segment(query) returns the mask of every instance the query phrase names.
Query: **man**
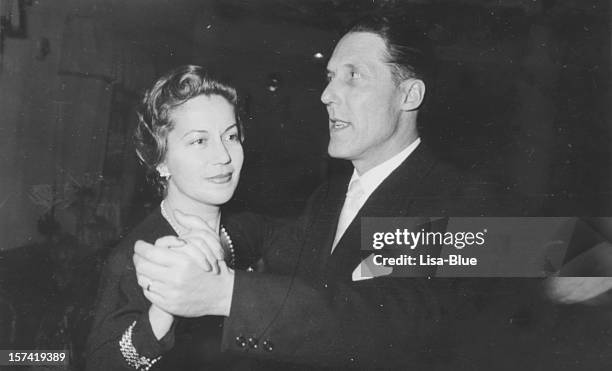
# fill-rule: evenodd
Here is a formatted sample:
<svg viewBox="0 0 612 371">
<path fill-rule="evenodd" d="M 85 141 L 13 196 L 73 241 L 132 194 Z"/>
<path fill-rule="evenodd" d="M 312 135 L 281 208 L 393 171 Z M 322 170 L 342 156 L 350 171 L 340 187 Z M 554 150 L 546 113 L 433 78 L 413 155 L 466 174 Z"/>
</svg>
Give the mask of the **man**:
<svg viewBox="0 0 612 371">
<path fill-rule="evenodd" d="M 155 249 L 142 242 L 136 243 L 134 260 L 140 284 L 144 289 L 154 281 L 158 294 L 147 298 L 174 315 L 193 317 L 208 315 L 226 315 L 221 348 L 265 359 L 317 366 L 375 368 L 449 369 L 459 364 L 473 370 L 473 355 L 457 354 L 455 330 L 467 330 L 460 339 L 467 339 L 481 328 L 470 328 L 487 305 L 480 301 L 489 291 L 470 291 L 475 287 L 482 289 L 489 286 L 469 281 L 417 278 L 363 277 L 359 268 L 363 257 L 360 244 L 360 218 L 364 216 L 477 216 L 498 211 L 490 202 L 489 186 L 438 161 L 420 140 L 417 128 L 417 117 L 424 100 L 432 62 L 423 36 L 380 17 L 369 17 L 354 25 L 338 43 L 327 66 L 329 82 L 321 97 L 328 110 L 330 138 L 328 150 L 332 157 L 352 161 L 353 174 L 336 175 L 316 191 L 299 222 L 268 238 L 262 251 L 267 273 L 224 270 L 218 275 L 175 267 L 180 273 L 171 278 L 159 274 L 157 267 L 165 264 L 163 249 Z M 504 307 L 510 314 L 499 314 L 499 321 L 514 330 L 508 323 L 515 308 Z M 185 226 L 193 229 L 206 228 L 192 219 L 181 218 Z"/>
</svg>

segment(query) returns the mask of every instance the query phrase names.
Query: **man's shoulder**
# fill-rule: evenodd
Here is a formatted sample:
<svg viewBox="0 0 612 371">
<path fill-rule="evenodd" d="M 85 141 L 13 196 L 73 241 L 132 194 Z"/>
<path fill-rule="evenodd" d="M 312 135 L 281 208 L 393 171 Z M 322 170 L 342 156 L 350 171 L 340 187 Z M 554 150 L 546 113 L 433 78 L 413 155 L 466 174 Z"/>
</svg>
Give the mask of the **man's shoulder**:
<svg viewBox="0 0 612 371">
<path fill-rule="evenodd" d="M 434 171 L 436 175 L 432 177 L 431 181 L 439 181 L 446 190 L 448 197 L 454 201 L 450 203 L 449 211 L 456 216 L 524 216 L 529 214 L 529 205 L 527 200 L 509 187 L 496 179 L 478 174 L 470 171 L 462 169 L 440 160 Z"/>
<path fill-rule="evenodd" d="M 437 160 L 430 175 L 430 181 L 438 181 L 441 185 L 452 189 L 457 192 L 472 193 L 477 193 L 493 195 L 498 194 L 502 191 L 502 184 L 484 176 L 458 167 L 442 160 Z"/>
<path fill-rule="evenodd" d="M 428 147 L 423 146 L 413 159 L 428 165 L 409 165 L 397 170 L 405 172 L 398 177 L 403 180 L 398 189 L 420 177 L 420 182 L 414 189 L 413 199 L 421 200 L 414 205 L 417 210 L 438 211 L 451 216 L 520 216 L 524 213 L 522 204 L 517 197 L 499 181 L 459 167 L 438 157 Z M 422 173 L 416 174 L 410 169 L 416 169 Z"/>
<path fill-rule="evenodd" d="M 444 194 L 448 192 L 493 192 L 501 187 L 499 183 L 471 171 L 462 169 L 455 165 L 442 159 L 437 155 L 423 142 L 397 169 L 394 176 L 403 183 L 420 182 L 422 191 L 429 192 L 434 192 L 438 194 Z"/>
</svg>

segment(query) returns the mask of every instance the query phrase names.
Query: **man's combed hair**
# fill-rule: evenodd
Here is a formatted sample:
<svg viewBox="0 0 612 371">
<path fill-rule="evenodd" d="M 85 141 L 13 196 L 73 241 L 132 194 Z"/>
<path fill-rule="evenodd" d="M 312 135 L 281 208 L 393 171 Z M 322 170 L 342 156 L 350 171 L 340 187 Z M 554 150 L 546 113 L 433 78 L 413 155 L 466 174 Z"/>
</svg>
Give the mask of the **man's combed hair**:
<svg viewBox="0 0 612 371">
<path fill-rule="evenodd" d="M 238 113 L 238 97 L 235 88 L 208 74 L 202 67 L 193 65 L 185 65 L 172 70 L 157 80 L 151 89 L 145 92 L 140 106 L 137 112 L 138 122 L 134 134 L 134 141 L 136 153 L 141 163 L 147 167 L 148 174 L 156 185 L 160 186 L 160 190 L 165 189 L 165 182 L 157 173 L 156 168 L 164 160 L 167 149 L 167 135 L 173 129 L 174 124 L 170 118 L 171 111 L 191 99 L 201 95 L 210 96 L 217 95 L 226 99 L 234 108 L 240 136 L 242 138 L 243 132 Z"/>
<path fill-rule="evenodd" d="M 432 80 L 435 69 L 435 61 L 432 44 L 424 31 L 418 28 L 413 25 L 403 17 L 390 17 L 375 15 L 369 15 L 358 20 L 350 26 L 347 33 L 356 32 L 366 32 L 375 34 L 381 37 L 384 41 L 386 45 L 388 54 L 387 61 L 393 68 L 394 79 L 398 84 L 402 81 L 409 78 L 417 78 L 423 81 L 427 85 Z"/>
</svg>

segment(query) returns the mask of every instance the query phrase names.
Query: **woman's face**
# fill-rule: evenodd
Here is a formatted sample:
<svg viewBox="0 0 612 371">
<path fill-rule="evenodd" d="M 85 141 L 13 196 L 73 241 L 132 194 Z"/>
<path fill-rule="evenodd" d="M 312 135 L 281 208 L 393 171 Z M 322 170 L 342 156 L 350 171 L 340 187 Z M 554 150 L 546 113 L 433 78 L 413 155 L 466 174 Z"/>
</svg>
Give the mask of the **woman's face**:
<svg viewBox="0 0 612 371">
<path fill-rule="evenodd" d="M 206 96 L 202 95 L 191 99 L 169 112 L 169 118 L 174 123 L 174 127 L 167 135 L 167 149 L 164 162 L 157 167 L 161 174 L 170 174 L 168 185 L 168 196 L 186 198 L 208 205 L 221 205 L 231 198 L 237 186 L 243 161 L 243 152 L 234 107 L 224 98 L 218 95 Z"/>
</svg>

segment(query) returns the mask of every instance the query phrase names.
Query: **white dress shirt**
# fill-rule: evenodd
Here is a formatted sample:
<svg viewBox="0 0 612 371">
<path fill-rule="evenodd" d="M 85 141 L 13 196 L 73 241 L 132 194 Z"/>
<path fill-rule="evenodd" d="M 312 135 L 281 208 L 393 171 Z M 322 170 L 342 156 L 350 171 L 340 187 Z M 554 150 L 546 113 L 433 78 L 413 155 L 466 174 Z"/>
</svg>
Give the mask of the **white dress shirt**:
<svg viewBox="0 0 612 371">
<path fill-rule="evenodd" d="M 413 151 L 417 148 L 421 141 L 420 138 L 418 138 L 403 150 L 391 158 L 373 168 L 360 176 L 354 168 L 353 174 L 349 183 L 349 191 L 341 212 L 336 233 L 332 247 L 332 253 L 344 233 L 354 218 L 370 196 L 374 191 L 400 164 L 404 162 Z M 357 192 L 353 192 L 353 188 L 359 188 Z M 352 186 L 356 183 L 357 186 Z"/>
</svg>

